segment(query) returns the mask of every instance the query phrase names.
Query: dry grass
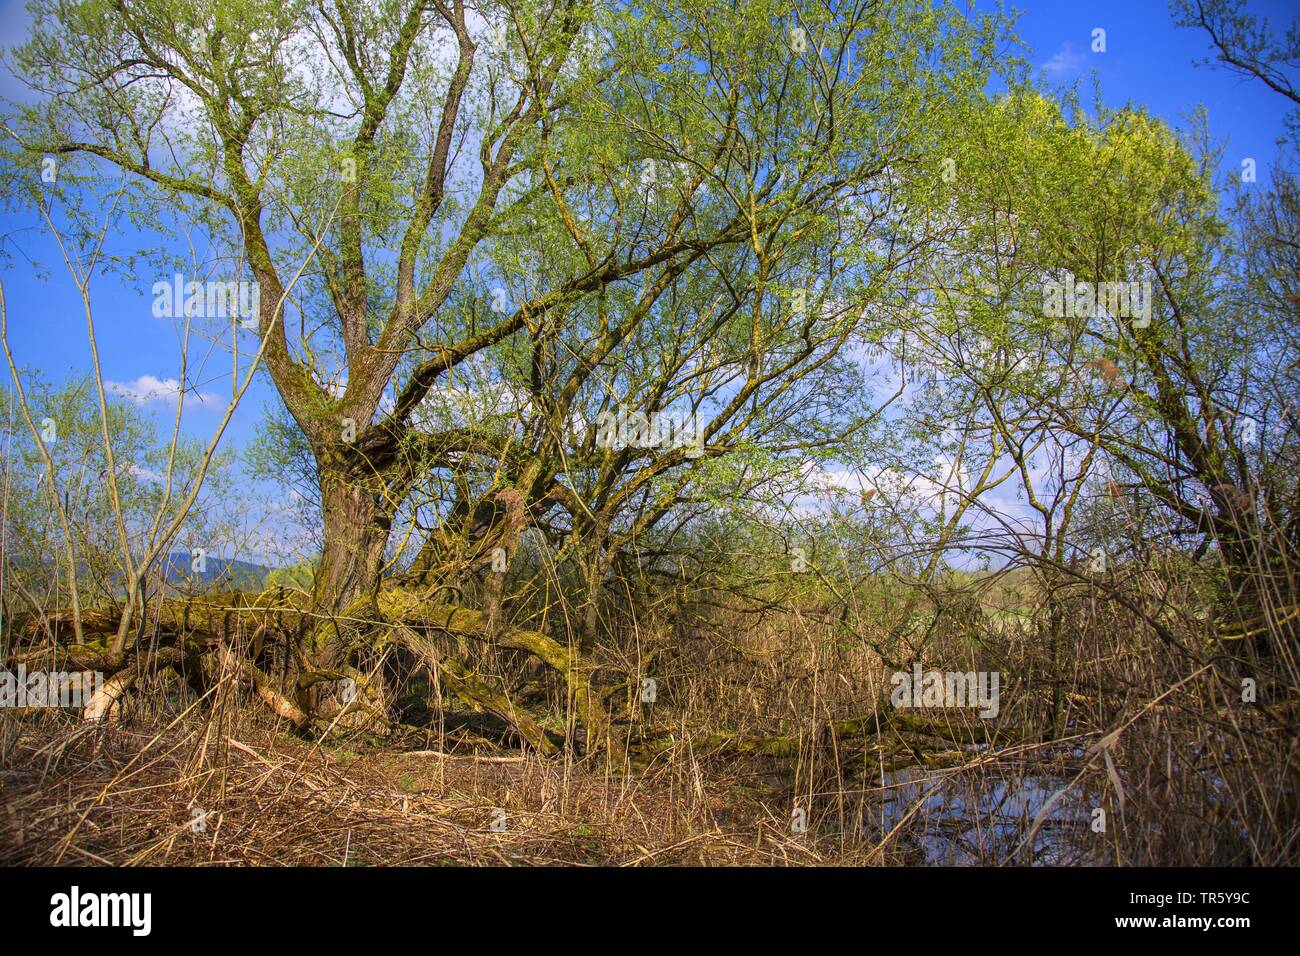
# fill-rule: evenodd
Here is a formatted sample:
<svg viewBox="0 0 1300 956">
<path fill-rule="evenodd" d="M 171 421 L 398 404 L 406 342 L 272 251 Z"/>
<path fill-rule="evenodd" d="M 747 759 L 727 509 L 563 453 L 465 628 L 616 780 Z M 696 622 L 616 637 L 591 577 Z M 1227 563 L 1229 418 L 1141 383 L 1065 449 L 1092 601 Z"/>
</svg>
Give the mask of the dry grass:
<svg viewBox="0 0 1300 956">
<path fill-rule="evenodd" d="M 861 863 L 863 854 L 827 854 L 739 791 L 711 798 L 663 770 L 639 781 L 533 756 L 500 760 L 395 748 L 324 746 L 247 723 L 239 737 L 205 734 L 205 727 L 137 728 L 75 726 L 60 718 L 0 715 L 6 747 L 0 819 L 0 864 L 337 866 L 570 864 L 587 865 Z M 505 810 L 505 829 L 493 831 L 494 808 Z M 194 832 L 195 812 L 208 810 L 203 832 Z"/>
<path fill-rule="evenodd" d="M 0 711 L 0 864 L 177 865 L 854 865 L 945 864 L 1195 865 L 1294 864 L 1300 856 L 1300 764 L 1294 627 L 1270 622 L 1264 643 L 1219 641 L 1188 575 L 1134 566 L 1111 580 L 1131 596 L 1127 606 L 1080 584 L 988 591 L 976 602 L 963 590 L 917 612 L 924 629 L 898 630 L 906 620 L 863 598 L 842 615 L 806 608 L 751 615 L 716 607 L 684 624 L 642 615 L 610 642 L 625 667 L 651 656 L 660 694 L 647 724 L 615 694 L 613 715 L 635 744 L 631 766 L 615 766 L 577 747 L 554 759 L 518 751 L 507 732 L 493 742 L 466 730 L 453 700 L 407 681 L 425 706 L 426 730 L 405 726 L 384 739 L 353 731 L 292 734 L 230 673 L 197 698 L 172 673 L 147 674 L 121 724 L 85 725 L 69 714 Z M 892 641 L 934 666 L 1001 672 L 1001 711 L 988 723 L 961 711 L 944 712 L 947 734 L 873 722 L 888 715 L 888 667 L 874 649 Z M 509 653 L 473 662 L 505 688 L 529 687 L 538 710 L 564 711 L 563 687 Z M 1258 702 L 1241 700 L 1245 676 L 1258 683 Z M 859 721 L 859 733 L 841 734 L 845 717 Z"/>
</svg>

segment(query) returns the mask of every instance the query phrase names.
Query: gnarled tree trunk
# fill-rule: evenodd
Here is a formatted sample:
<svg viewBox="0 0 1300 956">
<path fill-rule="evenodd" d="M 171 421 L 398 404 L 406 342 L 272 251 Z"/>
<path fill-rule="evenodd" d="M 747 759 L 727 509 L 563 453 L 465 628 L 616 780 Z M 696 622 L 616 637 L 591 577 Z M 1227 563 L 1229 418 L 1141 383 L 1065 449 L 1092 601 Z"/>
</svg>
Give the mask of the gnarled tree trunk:
<svg viewBox="0 0 1300 956">
<path fill-rule="evenodd" d="M 324 540 L 321 560 L 316 573 L 313 588 L 313 607 L 320 614 L 336 614 L 359 595 L 372 592 L 378 581 L 392 519 L 380 495 L 363 483 L 342 474 L 323 471 L 320 482 Z"/>
</svg>

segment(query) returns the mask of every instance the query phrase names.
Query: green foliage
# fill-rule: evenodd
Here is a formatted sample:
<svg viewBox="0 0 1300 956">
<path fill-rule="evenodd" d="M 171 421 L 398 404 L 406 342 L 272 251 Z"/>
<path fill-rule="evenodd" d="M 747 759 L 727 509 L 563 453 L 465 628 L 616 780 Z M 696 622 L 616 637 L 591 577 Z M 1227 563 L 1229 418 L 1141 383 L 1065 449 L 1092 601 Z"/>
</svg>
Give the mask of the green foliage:
<svg viewBox="0 0 1300 956">
<path fill-rule="evenodd" d="M 287 567 L 275 568 L 267 574 L 265 581 L 266 587 L 280 587 L 288 589 L 310 592 L 314 581 L 314 562 L 304 561 Z"/>
<path fill-rule="evenodd" d="M 3 421 L 7 424 L 8 490 L 5 513 L 8 570 L 30 594 L 44 594 L 49 587 L 68 587 L 64 557 L 70 546 L 84 600 L 117 597 L 124 583 L 116 515 L 108 482 L 98 403 L 90 377 L 74 377 L 57 387 L 35 373 L 24 373 L 24 387 L 31 414 L 53 466 L 52 476 L 35 438 L 24 422 L 16 393 L 4 391 Z M 134 554 L 142 554 L 179 507 L 177 489 L 187 487 L 197 471 L 203 448 L 194 440 L 179 438 L 174 453 L 153 419 L 129 401 L 109 400 L 107 407 L 123 526 Z M 174 546 L 187 551 L 191 542 L 218 540 L 217 528 L 224 520 L 219 503 L 230 487 L 229 455 L 216 461 L 204 494 L 175 539 Z M 68 525 L 66 533 L 59 515 L 61 509 Z"/>
</svg>

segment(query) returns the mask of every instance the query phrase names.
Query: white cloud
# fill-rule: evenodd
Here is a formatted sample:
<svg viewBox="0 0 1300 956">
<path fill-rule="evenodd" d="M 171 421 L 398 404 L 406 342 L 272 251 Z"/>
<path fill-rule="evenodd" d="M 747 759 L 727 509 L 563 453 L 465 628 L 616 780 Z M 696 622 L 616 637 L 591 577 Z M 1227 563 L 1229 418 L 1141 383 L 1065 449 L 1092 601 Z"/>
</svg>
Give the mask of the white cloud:
<svg viewBox="0 0 1300 956">
<path fill-rule="evenodd" d="M 140 466 L 132 463 L 128 468 L 128 473 L 137 480 L 153 482 L 160 482 L 165 479 L 165 475 L 155 470 Z"/>
<path fill-rule="evenodd" d="M 1042 69 L 1051 77 L 1055 79 L 1063 79 L 1079 75 L 1082 71 L 1085 56 L 1082 52 L 1075 50 L 1073 44 L 1067 41 L 1057 52 L 1042 65 Z"/>
<path fill-rule="evenodd" d="M 181 391 L 180 383 L 175 379 L 160 379 L 152 375 L 146 374 L 131 382 L 118 382 L 110 381 L 106 383 L 108 391 L 138 405 L 144 405 L 153 403 L 174 404 Z M 196 404 L 203 407 L 218 407 L 222 402 L 215 394 L 198 391 L 192 387 L 186 390 L 185 404 Z"/>
</svg>

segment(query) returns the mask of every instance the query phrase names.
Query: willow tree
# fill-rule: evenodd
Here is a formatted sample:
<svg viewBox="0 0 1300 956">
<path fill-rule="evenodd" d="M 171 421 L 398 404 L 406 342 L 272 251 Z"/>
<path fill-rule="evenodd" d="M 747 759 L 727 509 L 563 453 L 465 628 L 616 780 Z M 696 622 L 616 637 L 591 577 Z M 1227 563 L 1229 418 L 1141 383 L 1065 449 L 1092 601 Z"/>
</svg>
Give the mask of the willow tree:
<svg viewBox="0 0 1300 956">
<path fill-rule="evenodd" d="M 185 3 L 175 0 L 36 0 L 33 37 L 14 54 L 17 75 L 39 94 L 5 123 L 29 170 L 47 156 L 79 160 L 88 186 L 125 175 L 130 188 L 194 221 L 259 283 L 260 311 L 241 348 L 265 346 L 266 368 L 310 457 L 321 510 L 323 549 L 311 609 L 331 615 L 377 595 L 393 524 L 418 482 L 492 462 L 490 486 L 510 485 L 530 522 L 557 503 L 606 531 L 635 498 L 642 515 L 619 532 L 635 534 L 673 509 L 686 459 L 583 446 L 576 464 L 562 447 L 573 416 L 632 401 L 643 415 L 674 407 L 703 413 L 707 454 L 723 458 L 764 432 L 772 451 L 830 442 L 839 426 L 814 420 L 831 402 L 823 386 L 811 388 L 927 236 L 915 229 L 915 207 L 942 196 L 944 158 L 933 152 L 934 131 L 958 120 L 954 105 L 980 98 L 996 59 L 999 19 L 969 20 L 952 6 L 911 0 L 734 6 L 702 0 L 603 8 L 584 0 L 479 4 L 425 0 Z M 452 377 L 487 358 L 526 373 L 522 429 L 472 427 L 448 408 Z M 437 574 L 475 522 L 472 498 L 443 513 L 416 570 Z M 346 655 L 339 641 L 314 642 L 307 657 L 326 668 Z M 593 548 L 609 552 L 608 533 L 598 531 Z M 296 285 L 286 273 L 311 263 Z"/>
<path fill-rule="evenodd" d="M 955 220 L 961 223 L 935 262 L 930 300 L 914 325 L 930 345 L 951 396 L 959 390 L 978 401 L 970 430 L 991 460 L 1001 455 L 1014 470 L 1039 523 L 1031 561 L 1053 574 L 1073 576 L 1142 554 L 1155 541 L 1222 562 L 1217 611 L 1256 635 L 1267 613 L 1294 605 L 1296 426 L 1288 410 L 1295 403 L 1294 184 L 1284 174 L 1271 194 L 1247 195 L 1232 223 L 1213 173 L 1217 155 L 1139 110 L 1102 111 L 1096 122 L 1027 91 L 1006 98 L 971 124 L 969 136 L 997 160 L 971 164 L 953 190 Z M 1026 533 L 1010 528 L 1008 550 L 1026 548 Z M 1121 540 L 1116 517 L 1128 522 L 1132 541 Z M 1100 487 L 1111 507 L 1090 500 Z M 1091 528 L 1076 519 L 1091 513 Z"/>
<path fill-rule="evenodd" d="M 502 579 L 487 569 L 497 548 L 512 552 L 523 524 L 536 526 L 583 569 L 577 646 L 584 655 L 598 642 L 598 601 L 615 562 L 655 561 L 671 550 L 674 533 L 718 508 L 740 508 L 805 493 L 812 470 L 844 453 L 874 411 L 853 346 L 880 339 L 895 327 L 889 319 L 933 239 L 922 210 L 945 201 L 946 154 L 935 150 L 936 133 L 978 102 L 995 61 L 986 48 L 995 26 L 912 4 L 830 4 L 783 18 L 781 7 L 681 3 L 654 10 L 628 9 L 615 35 L 614 57 L 635 67 L 627 83 L 581 101 L 569 137 L 553 139 L 546 168 L 553 210 L 544 229 L 494 242 L 492 257 L 502 272 L 565 273 L 588 268 L 610 242 L 593 224 L 610 223 L 628 258 L 644 254 L 664 231 L 732 237 L 695 261 L 611 279 L 548 310 L 492 350 L 476 387 L 482 451 L 430 476 L 423 500 L 443 520 L 414 558 L 410 577 L 422 588 L 461 587 L 467 574 L 481 571 L 490 601 Z M 475 533 L 505 490 L 519 501 L 512 541 Z M 573 171 L 587 151 L 609 172 L 607 188 L 596 191 Z M 586 129 L 602 129 L 600 144 L 588 143 Z"/>
<path fill-rule="evenodd" d="M 375 578 L 385 543 L 385 468 L 400 439 L 402 417 L 421 399 L 438 373 L 521 326 L 527 306 L 509 309 L 484 329 L 464 329 L 441 311 L 478 245 L 511 222 L 528 190 L 538 131 L 574 82 L 575 38 L 590 20 L 589 8 L 576 2 L 482 8 L 418 0 L 375 4 L 108 2 L 35 4 L 36 27 L 15 58 L 20 76 L 45 96 L 9 123 L 12 136 L 32 155 L 91 156 L 104 177 L 127 173 L 139 190 L 166 195 L 211 225 L 212 239 L 239 254 L 260 288 L 260 314 L 251 333 L 267 341 L 266 363 L 277 390 L 310 446 L 318 475 L 324 522 L 324 551 L 316 579 L 316 605 L 334 610 Z M 432 325 L 438 338 L 437 356 L 401 382 L 397 367 Z M 311 280 L 290 298 L 287 265 L 311 257 Z M 564 277 L 538 297 L 563 297 L 582 278 Z M 490 17 L 493 50 L 471 34 Z M 394 415 L 379 415 L 386 391 L 398 394 Z M 332 223 L 323 243 L 313 227 L 322 220 Z"/>
</svg>

